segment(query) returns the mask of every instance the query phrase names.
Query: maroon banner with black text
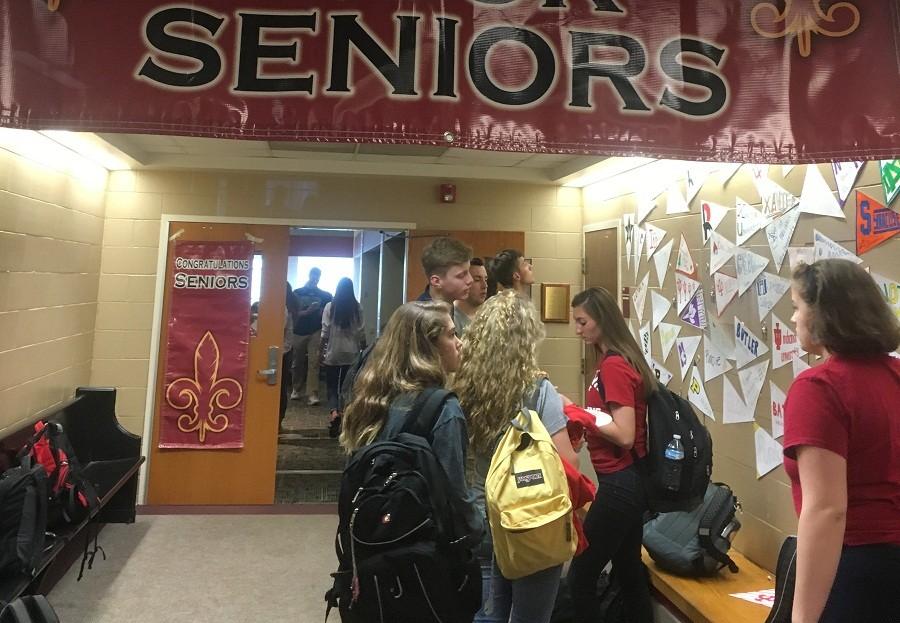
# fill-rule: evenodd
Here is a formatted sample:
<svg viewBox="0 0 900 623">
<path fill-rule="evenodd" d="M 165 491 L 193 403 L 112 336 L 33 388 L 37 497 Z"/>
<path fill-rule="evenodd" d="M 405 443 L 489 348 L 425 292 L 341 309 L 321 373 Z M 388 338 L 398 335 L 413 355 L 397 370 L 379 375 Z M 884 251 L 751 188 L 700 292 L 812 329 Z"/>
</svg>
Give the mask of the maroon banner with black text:
<svg viewBox="0 0 900 623">
<path fill-rule="evenodd" d="M 202 242 L 176 241 L 173 257 L 173 278 L 169 295 L 170 307 L 165 358 L 164 390 L 160 406 L 159 447 L 208 449 L 241 448 L 244 442 L 244 410 L 247 375 L 250 320 L 250 292 L 253 246 L 251 242 Z"/>
<path fill-rule="evenodd" d="M 900 154 L 898 3 L 884 0 L 405 0 L 293 0 L 62 0 L 58 11 L 49 11 L 45 0 L 0 0 L 0 125 L 20 128 L 170 134 L 282 141 L 350 141 L 445 145 L 479 149 L 741 161 L 802 162 L 888 158 Z"/>
</svg>

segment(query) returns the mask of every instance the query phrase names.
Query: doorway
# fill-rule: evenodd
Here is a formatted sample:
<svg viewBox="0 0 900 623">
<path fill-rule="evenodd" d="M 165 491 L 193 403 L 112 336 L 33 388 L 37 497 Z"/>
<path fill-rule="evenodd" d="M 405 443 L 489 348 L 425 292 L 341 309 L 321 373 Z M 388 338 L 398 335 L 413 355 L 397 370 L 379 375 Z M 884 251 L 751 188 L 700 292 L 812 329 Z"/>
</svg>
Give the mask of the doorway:
<svg viewBox="0 0 900 623">
<path fill-rule="evenodd" d="M 621 308 L 622 303 L 620 265 L 621 252 L 621 221 L 613 220 L 584 226 L 584 288 L 601 287 L 607 290 L 615 296 Z M 584 347 L 582 367 L 585 391 L 594 379 L 597 363 L 597 356 L 593 349 Z"/>
</svg>

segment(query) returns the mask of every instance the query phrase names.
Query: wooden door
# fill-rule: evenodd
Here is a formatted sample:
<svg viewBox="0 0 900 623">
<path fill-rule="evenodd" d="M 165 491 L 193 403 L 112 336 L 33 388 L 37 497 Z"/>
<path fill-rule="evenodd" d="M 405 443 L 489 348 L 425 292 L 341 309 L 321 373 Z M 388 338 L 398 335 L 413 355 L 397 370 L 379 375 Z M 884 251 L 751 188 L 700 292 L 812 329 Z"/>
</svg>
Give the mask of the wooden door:
<svg viewBox="0 0 900 623">
<path fill-rule="evenodd" d="M 620 298 L 619 287 L 618 226 L 585 232 L 584 237 L 585 272 L 585 288 L 601 287 L 606 289 L 618 299 Z M 597 362 L 597 358 L 593 348 L 585 348 L 583 364 L 584 384 L 585 391 L 594 378 Z"/>
<path fill-rule="evenodd" d="M 230 450 L 158 449 L 159 429 L 159 410 L 164 390 L 165 349 L 170 302 L 166 293 L 163 305 L 163 309 L 152 442 L 149 459 L 147 503 L 153 505 L 235 505 L 270 504 L 274 503 L 281 369 L 275 385 L 270 385 L 256 373 L 268 367 L 269 346 L 282 348 L 285 312 L 285 284 L 289 251 L 289 228 L 284 226 L 172 222 L 168 234 L 181 231 L 179 239 L 201 241 L 242 241 L 248 238 L 255 242 L 255 253 L 262 257 L 259 309 L 255 334 L 251 333 L 245 399 L 244 448 Z M 170 291 L 173 277 L 172 262 L 167 260 L 166 292 Z M 168 253 L 170 258 L 174 250 L 174 242 L 169 242 Z"/>
</svg>

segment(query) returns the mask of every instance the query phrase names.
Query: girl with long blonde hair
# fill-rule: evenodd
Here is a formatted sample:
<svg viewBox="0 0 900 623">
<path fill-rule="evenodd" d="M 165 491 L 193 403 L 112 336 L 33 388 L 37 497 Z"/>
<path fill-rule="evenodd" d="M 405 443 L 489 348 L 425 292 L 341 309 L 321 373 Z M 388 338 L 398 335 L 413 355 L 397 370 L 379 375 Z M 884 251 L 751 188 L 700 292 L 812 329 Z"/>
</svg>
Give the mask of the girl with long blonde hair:
<svg viewBox="0 0 900 623">
<path fill-rule="evenodd" d="M 466 417 L 474 461 L 472 488 L 480 511 L 484 514 L 484 484 L 494 449 L 501 435 L 520 408 L 528 408 L 537 412 L 564 460 L 577 466 L 577 457 L 568 435 L 561 397 L 537 366 L 538 349 L 544 336 L 544 328 L 532 303 L 512 290 L 507 290 L 485 301 L 464 334 L 460 369 L 452 383 Z M 474 621 L 482 623 L 544 623 L 550 620 L 561 573 L 561 565 L 512 581 L 506 580 L 492 561 L 492 547 L 487 533 L 480 554 L 482 565 L 484 607 Z"/>
</svg>

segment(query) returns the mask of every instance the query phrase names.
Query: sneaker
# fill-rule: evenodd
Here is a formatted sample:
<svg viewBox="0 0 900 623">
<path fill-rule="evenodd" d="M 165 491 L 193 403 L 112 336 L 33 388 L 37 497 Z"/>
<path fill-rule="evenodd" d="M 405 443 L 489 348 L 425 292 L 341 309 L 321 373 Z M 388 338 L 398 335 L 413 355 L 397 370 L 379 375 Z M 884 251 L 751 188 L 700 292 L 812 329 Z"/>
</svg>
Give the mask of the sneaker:
<svg viewBox="0 0 900 623">
<path fill-rule="evenodd" d="M 311 393 L 308 399 L 308 405 L 311 406 L 315 406 L 320 404 L 320 401 L 317 393 Z"/>
<path fill-rule="evenodd" d="M 301 394 L 297 391 L 295 390 L 291 392 L 290 399 L 293 400 L 298 400 L 301 398 Z"/>
</svg>

